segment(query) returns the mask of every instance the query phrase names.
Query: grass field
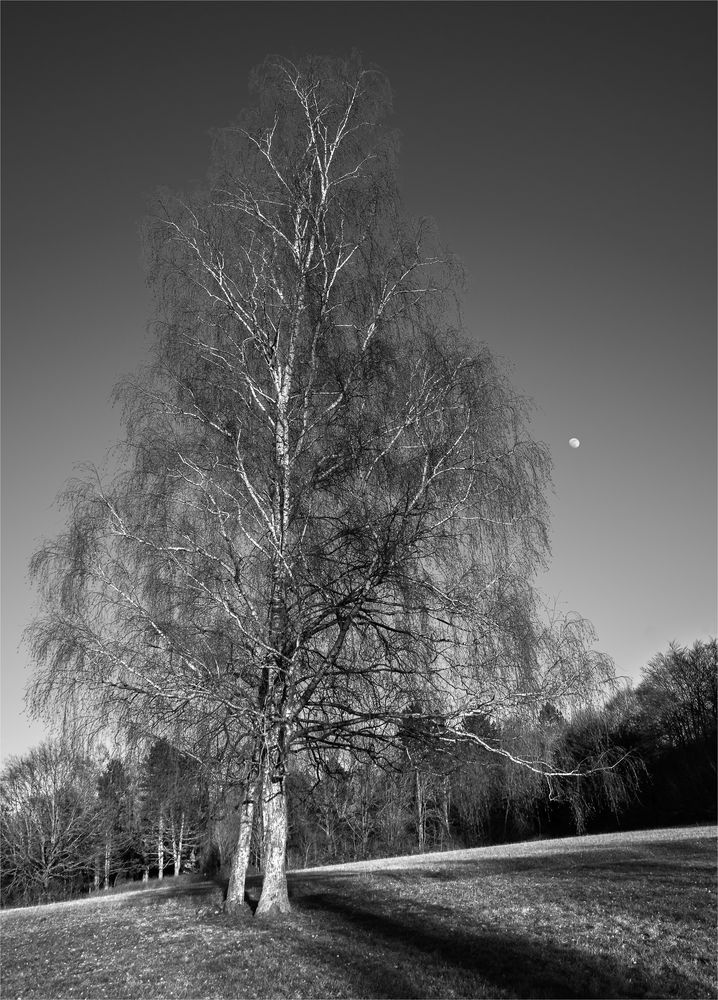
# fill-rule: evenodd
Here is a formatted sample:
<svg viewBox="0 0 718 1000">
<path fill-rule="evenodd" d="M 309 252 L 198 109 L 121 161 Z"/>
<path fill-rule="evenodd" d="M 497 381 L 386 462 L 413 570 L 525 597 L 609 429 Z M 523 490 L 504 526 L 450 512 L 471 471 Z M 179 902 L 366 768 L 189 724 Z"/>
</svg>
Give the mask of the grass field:
<svg viewBox="0 0 718 1000">
<path fill-rule="evenodd" d="M 294 913 L 274 924 L 229 920 L 220 912 L 221 891 L 209 883 L 166 880 L 162 888 L 2 913 L 2 996 L 43 998 L 404 997 L 716 997 L 716 829 L 696 828 L 543 842 L 432 855 L 293 873 L 289 880 Z M 256 898 L 260 887 L 255 882 L 249 893 Z"/>
</svg>

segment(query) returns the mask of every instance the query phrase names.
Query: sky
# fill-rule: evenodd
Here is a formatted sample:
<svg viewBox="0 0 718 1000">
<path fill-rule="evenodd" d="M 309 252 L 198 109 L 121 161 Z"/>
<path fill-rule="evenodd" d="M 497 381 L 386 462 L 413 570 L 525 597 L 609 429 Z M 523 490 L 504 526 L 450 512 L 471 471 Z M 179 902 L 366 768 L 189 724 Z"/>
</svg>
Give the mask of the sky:
<svg viewBox="0 0 718 1000">
<path fill-rule="evenodd" d="M 212 128 L 231 123 L 248 100 L 248 72 L 267 55 L 344 54 L 355 48 L 389 76 L 394 95 L 394 125 L 401 133 L 400 178 L 408 212 L 435 218 L 443 241 L 461 258 L 468 275 L 462 310 L 466 330 L 504 359 L 515 387 L 535 401 L 532 435 L 548 444 L 553 458 L 552 563 L 535 582 L 562 612 L 577 612 L 594 623 L 599 648 L 614 658 L 618 673 L 637 683 L 648 660 L 674 640 L 686 645 L 716 634 L 716 462 L 716 6 L 711 3 L 351 3 L 19 3 L 5 0 L 2 9 L 2 650 L 0 751 L 4 760 L 44 739 L 44 727 L 23 714 L 23 692 L 32 664 L 21 634 L 38 608 L 26 571 L 33 549 L 64 526 L 53 500 L 78 462 L 100 462 L 123 430 L 109 399 L 115 382 L 145 360 L 152 309 L 141 266 L 138 230 L 156 188 L 187 189 L 205 176 Z"/>
</svg>

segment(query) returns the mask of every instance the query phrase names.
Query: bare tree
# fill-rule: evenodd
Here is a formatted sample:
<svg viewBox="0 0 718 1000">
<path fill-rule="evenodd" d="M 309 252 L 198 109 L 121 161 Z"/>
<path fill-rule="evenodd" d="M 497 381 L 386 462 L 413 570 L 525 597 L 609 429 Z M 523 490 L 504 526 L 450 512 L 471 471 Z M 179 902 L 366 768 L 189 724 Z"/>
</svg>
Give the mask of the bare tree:
<svg viewBox="0 0 718 1000">
<path fill-rule="evenodd" d="M 97 804 L 94 788 L 97 775 L 96 764 L 60 741 L 41 744 L 24 757 L 10 758 L 0 777 L 0 847 L 3 875 L 3 900 L 49 900 L 54 895 L 71 893 L 91 869 L 96 849 L 100 844 L 97 833 Z"/>
<path fill-rule="evenodd" d="M 409 704 L 441 724 L 445 739 L 468 738 L 464 720 L 499 699 L 527 706 L 574 697 L 607 678 L 611 668 L 601 659 L 536 656 L 542 640 L 529 581 L 547 553 L 545 489 L 550 468 L 546 449 L 528 436 L 526 403 L 515 395 L 486 348 L 461 334 L 453 303 L 459 270 L 438 245 L 431 225 L 405 219 L 396 188 L 394 138 L 382 123 L 391 105 L 386 80 L 358 62 L 310 58 L 300 66 L 273 57 L 255 74 L 256 104 L 234 126 L 217 133 L 208 186 L 186 197 L 163 197 L 147 232 L 148 267 L 159 300 L 153 365 L 121 389 L 127 429 L 126 471 L 107 485 L 90 472 L 67 490 L 68 531 L 36 554 L 32 571 L 43 582 L 47 613 L 31 630 L 39 666 L 33 694 L 36 705 L 77 692 L 127 728 L 167 737 L 206 762 L 230 761 L 244 801 L 227 907 L 242 905 L 253 815 L 258 807 L 264 827 L 264 884 L 257 915 L 288 910 L 285 866 L 287 819 L 284 780 L 289 759 L 300 749 L 319 765 L 326 754 L 390 755 Z"/>
<path fill-rule="evenodd" d="M 665 741 L 676 747 L 686 747 L 703 743 L 714 749 L 718 716 L 718 643 L 713 639 L 705 642 L 696 641 L 690 649 L 671 642 L 668 652 L 656 654 L 643 671 L 643 678 L 637 690 L 643 710 L 655 731 L 657 740 Z"/>
<path fill-rule="evenodd" d="M 99 888 L 101 872 L 103 888 L 109 889 L 111 876 L 123 876 L 123 856 L 130 847 L 134 836 L 131 780 L 124 763 L 120 758 L 109 759 L 98 777 L 97 786 L 98 807 L 97 812 L 97 827 L 98 839 L 103 838 L 101 855 L 96 859 L 95 877 L 94 881 L 95 889 Z"/>
</svg>

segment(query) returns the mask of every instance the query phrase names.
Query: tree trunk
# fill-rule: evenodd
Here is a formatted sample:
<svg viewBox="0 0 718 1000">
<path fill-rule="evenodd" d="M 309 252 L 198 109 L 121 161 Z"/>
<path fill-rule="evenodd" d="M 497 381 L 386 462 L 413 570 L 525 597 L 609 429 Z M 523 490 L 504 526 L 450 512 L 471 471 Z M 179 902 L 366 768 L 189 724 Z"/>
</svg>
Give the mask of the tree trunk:
<svg viewBox="0 0 718 1000">
<path fill-rule="evenodd" d="M 105 846 L 104 871 L 104 889 L 108 891 L 110 883 L 110 873 L 111 851 L 111 842 L 109 836 L 107 836 Z"/>
<path fill-rule="evenodd" d="M 157 846 L 158 864 L 158 879 L 163 879 L 164 859 L 164 827 L 163 816 L 160 814 L 159 822 Z"/>
<path fill-rule="evenodd" d="M 181 821 L 179 831 L 179 835 L 177 838 L 174 817 L 172 820 L 172 842 L 174 871 L 174 877 L 178 877 L 181 870 L 181 861 L 182 853 L 185 818 L 184 811 L 181 814 Z"/>
<path fill-rule="evenodd" d="M 235 914 L 241 911 L 245 906 L 245 884 L 247 868 L 249 862 L 257 786 L 256 781 L 250 781 L 247 785 L 241 806 L 239 834 L 232 860 L 230 876 L 226 900 L 224 906 L 225 912 Z"/>
<path fill-rule="evenodd" d="M 274 773 L 268 760 L 264 769 L 262 791 L 262 805 L 264 864 L 264 877 L 262 891 L 256 913 L 257 918 L 271 918 L 280 914 L 289 912 L 291 908 L 288 897 L 285 858 L 288 825 L 287 816 L 287 806 L 283 775 Z"/>
<path fill-rule="evenodd" d="M 448 777 L 444 777 L 442 783 L 442 798 L 441 802 L 442 818 L 442 842 L 441 846 L 444 850 L 444 843 L 450 846 L 451 842 L 450 815 L 450 787 Z"/>
<path fill-rule="evenodd" d="M 424 785 L 420 771 L 417 767 L 415 770 L 416 782 L 417 831 L 419 853 L 424 853 L 426 845 L 426 806 Z"/>
</svg>

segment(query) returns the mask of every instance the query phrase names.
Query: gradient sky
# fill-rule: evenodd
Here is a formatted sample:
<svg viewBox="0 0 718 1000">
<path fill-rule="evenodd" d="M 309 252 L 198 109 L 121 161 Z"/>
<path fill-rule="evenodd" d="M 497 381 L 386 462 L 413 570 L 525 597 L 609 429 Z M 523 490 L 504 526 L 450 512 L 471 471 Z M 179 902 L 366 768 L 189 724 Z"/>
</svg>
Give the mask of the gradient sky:
<svg viewBox="0 0 718 1000">
<path fill-rule="evenodd" d="M 619 673 L 636 680 L 648 659 L 674 639 L 686 644 L 716 634 L 716 6 L 712 3 L 82 3 L 6 3 L 2 7 L 3 195 L 2 445 L 2 756 L 23 752 L 44 734 L 21 713 L 30 660 L 19 640 L 36 602 L 27 580 L 27 563 L 39 540 L 63 527 L 52 501 L 77 462 L 100 461 L 122 431 L 108 399 L 115 381 L 144 360 L 150 307 L 139 259 L 138 227 L 155 188 L 185 189 L 206 173 L 210 128 L 228 124 L 247 102 L 248 72 L 267 54 L 346 53 L 354 46 L 389 75 L 402 142 L 401 175 L 408 210 L 436 218 L 442 237 L 463 261 L 469 276 L 463 309 L 466 328 L 510 363 L 514 385 L 535 400 L 534 436 L 548 443 L 555 462 L 551 570 L 537 582 L 566 611 L 578 611 L 594 622 L 600 647 L 615 659 Z"/>
</svg>

